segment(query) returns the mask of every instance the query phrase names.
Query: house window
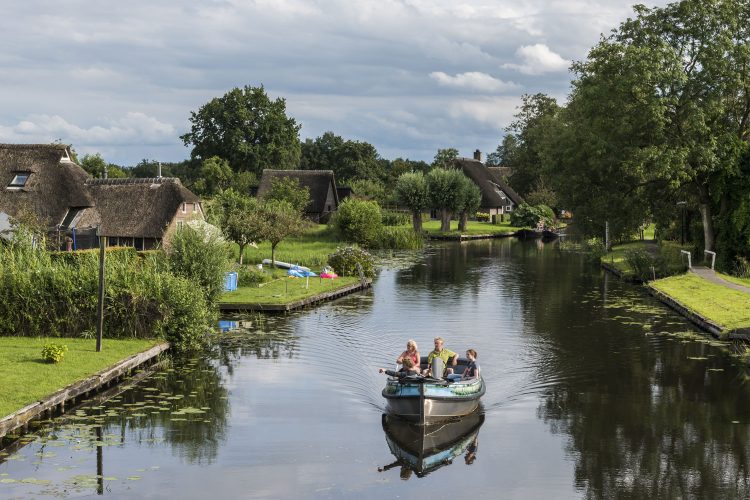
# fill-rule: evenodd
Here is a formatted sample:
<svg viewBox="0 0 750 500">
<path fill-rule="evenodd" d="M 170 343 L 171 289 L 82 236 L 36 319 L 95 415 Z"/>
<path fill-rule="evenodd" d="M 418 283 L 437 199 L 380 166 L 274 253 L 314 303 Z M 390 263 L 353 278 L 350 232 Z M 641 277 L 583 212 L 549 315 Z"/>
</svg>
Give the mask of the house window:
<svg viewBox="0 0 750 500">
<path fill-rule="evenodd" d="M 182 213 L 186 213 L 186 204 L 184 201 L 181 206 L 181 209 Z"/>
<path fill-rule="evenodd" d="M 512 210 L 512 204 L 508 204 L 506 207 L 506 212 L 511 212 Z"/>
<path fill-rule="evenodd" d="M 25 186 L 31 174 L 30 172 L 16 172 L 13 178 L 7 188 L 21 188 Z"/>
<path fill-rule="evenodd" d="M 182 230 L 184 226 L 184 222 L 182 221 L 177 221 L 177 228 L 178 230 Z"/>
</svg>

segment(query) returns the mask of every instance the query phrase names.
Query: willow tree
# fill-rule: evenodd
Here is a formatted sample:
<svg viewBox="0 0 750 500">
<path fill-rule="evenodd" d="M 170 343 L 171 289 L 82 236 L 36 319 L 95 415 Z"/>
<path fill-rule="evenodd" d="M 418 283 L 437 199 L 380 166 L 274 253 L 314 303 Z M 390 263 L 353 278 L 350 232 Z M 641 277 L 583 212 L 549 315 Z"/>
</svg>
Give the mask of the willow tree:
<svg viewBox="0 0 750 500">
<path fill-rule="evenodd" d="M 411 212 L 414 232 L 422 232 L 422 211 L 430 207 L 430 200 L 427 182 L 425 176 L 422 172 L 408 172 L 400 175 L 396 182 L 394 190 L 395 196 L 398 204 L 408 208 Z"/>
<path fill-rule="evenodd" d="M 450 231 L 450 227 L 451 215 L 462 208 L 464 192 L 463 186 L 466 178 L 462 172 L 456 169 L 435 168 L 429 172 L 426 178 L 428 188 L 430 203 L 432 208 L 440 211 L 441 226 L 439 231 L 444 232 Z"/>
</svg>

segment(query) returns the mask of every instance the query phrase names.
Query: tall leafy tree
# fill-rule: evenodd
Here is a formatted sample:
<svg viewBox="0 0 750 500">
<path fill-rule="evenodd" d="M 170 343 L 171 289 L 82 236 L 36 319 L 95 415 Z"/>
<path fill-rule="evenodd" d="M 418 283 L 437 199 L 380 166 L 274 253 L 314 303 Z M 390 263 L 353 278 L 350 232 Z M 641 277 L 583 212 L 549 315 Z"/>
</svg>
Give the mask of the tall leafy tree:
<svg viewBox="0 0 750 500">
<path fill-rule="evenodd" d="M 246 86 L 242 88 L 234 88 L 221 97 L 214 98 L 199 108 L 198 112 L 190 112 L 191 131 L 180 137 L 186 146 L 192 145 L 191 158 L 204 159 L 216 156 L 226 159 L 235 172 L 248 171 L 260 175 L 265 168 L 290 169 L 298 167 L 300 156 L 300 143 L 298 135 L 300 127 L 295 120 L 286 115 L 286 101 L 282 98 L 270 99 L 262 86 L 258 87 Z"/>
<path fill-rule="evenodd" d="M 301 214 L 303 214 L 306 208 L 310 203 L 309 187 L 300 185 L 299 179 L 291 177 L 278 177 L 272 179 L 270 190 L 264 195 L 264 200 L 268 201 L 273 200 L 288 202 L 291 206 Z"/>
<path fill-rule="evenodd" d="M 287 237 L 299 235 L 304 231 L 305 222 L 298 210 L 285 200 L 270 200 L 263 203 L 261 207 L 261 215 L 264 222 L 264 230 L 263 239 L 271 244 L 271 254 L 272 266 L 275 266 L 275 253 L 277 245 Z"/>
<path fill-rule="evenodd" d="M 344 183 L 357 179 L 365 179 L 375 181 L 382 181 L 386 175 L 386 168 L 376 149 L 372 144 L 362 141 L 347 140 L 329 131 L 316 139 L 308 139 L 302 144 L 300 168 L 308 170 L 333 170 L 337 178 Z"/>
<path fill-rule="evenodd" d="M 395 184 L 394 193 L 398 204 L 407 208 L 411 211 L 414 231 L 418 232 L 422 232 L 422 211 L 430 207 L 430 199 L 427 182 L 425 176 L 420 170 L 416 172 L 407 172 L 400 175 Z"/>
<path fill-rule="evenodd" d="M 459 218 L 458 231 L 465 231 L 467 227 L 469 215 L 476 213 L 481 203 L 481 192 L 478 186 L 468 178 L 464 176 L 463 184 L 461 188 L 462 192 L 462 197 Z"/>
<path fill-rule="evenodd" d="M 464 183 L 466 178 L 463 173 L 458 170 L 454 169 L 435 168 L 428 173 L 426 177 L 431 207 L 440 211 L 441 225 L 440 231 L 450 231 L 450 223 L 452 214 L 461 209 L 463 205 L 464 189 Z"/>
<path fill-rule="evenodd" d="M 442 168 L 444 169 L 451 168 L 453 164 L 455 159 L 458 158 L 458 150 L 455 148 L 445 148 L 443 149 L 439 149 L 434 157 L 432 164 L 432 168 Z"/>
</svg>

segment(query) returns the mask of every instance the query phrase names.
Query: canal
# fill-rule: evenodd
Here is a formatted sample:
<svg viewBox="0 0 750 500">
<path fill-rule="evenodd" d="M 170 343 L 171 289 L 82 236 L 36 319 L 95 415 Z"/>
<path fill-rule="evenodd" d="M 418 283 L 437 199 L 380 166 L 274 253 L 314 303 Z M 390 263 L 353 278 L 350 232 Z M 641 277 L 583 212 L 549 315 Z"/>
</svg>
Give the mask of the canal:
<svg viewBox="0 0 750 500">
<path fill-rule="evenodd" d="M 560 251 L 557 245 L 506 239 L 433 245 L 422 252 L 389 257 L 371 290 L 289 316 L 232 318 L 231 331 L 203 357 L 171 361 L 137 384 L 127 384 L 105 401 L 95 401 L 44 425 L 0 453 L 0 498 L 108 496 L 112 498 L 409 498 L 418 495 L 475 498 L 747 498 L 750 494 L 750 394 L 747 369 L 731 350 L 701 334 L 638 288 L 606 275 L 579 254 Z M 390 368 L 410 337 L 416 340 L 424 356 L 438 334 L 453 351 L 475 348 L 487 385 L 480 415 L 465 423 L 427 430 L 434 449 L 421 458 L 433 461 L 420 469 L 408 460 L 415 430 L 384 422 L 381 367 Z"/>
</svg>

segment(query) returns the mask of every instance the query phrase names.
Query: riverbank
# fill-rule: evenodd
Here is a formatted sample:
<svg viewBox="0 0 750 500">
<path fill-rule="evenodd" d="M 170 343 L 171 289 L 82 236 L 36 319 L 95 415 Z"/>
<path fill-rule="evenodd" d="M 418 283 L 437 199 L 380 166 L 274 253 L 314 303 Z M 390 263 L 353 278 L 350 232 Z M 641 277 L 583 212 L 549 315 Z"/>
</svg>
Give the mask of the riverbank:
<svg viewBox="0 0 750 500">
<path fill-rule="evenodd" d="M 0 388 L 0 437 L 42 413 L 81 395 L 98 388 L 157 355 L 168 348 L 169 344 L 151 339 L 104 340 L 102 353 L 95 352 L 95 339 L 7 337 L 1 337 L 0 342 Z M 48 343 L 64 344 L 69 348 L 62 361 L 56 364 L 46 363 L 41 358 L 41 348 Z"/>
<path fill-rule="evenodd" d="M 322 279 L 318 277 L 308 278 L 280 278 L 257 287 L 240 287 L 234 291 L 224 293 L 219 302 L 219 308 L 223 311 L 253 311 L 286 312 L 342 296 L 369 287 L 372 281 L 368 280 L 363 284 L 358 277 L 341 277 L 334 279 Z"/>
<path fill-rule="evenodd" d="M 709 281 L 692 272 L 681 275 L 670 277 L 650 282 L 648 286 L 652 293 L 663 302 L 679 312 L 696 324 L 718 337 L 725 338 L 750 338 L 750 293 L 738 290 Z"/>
</svg>

